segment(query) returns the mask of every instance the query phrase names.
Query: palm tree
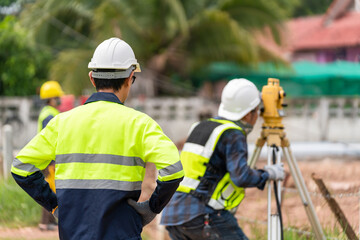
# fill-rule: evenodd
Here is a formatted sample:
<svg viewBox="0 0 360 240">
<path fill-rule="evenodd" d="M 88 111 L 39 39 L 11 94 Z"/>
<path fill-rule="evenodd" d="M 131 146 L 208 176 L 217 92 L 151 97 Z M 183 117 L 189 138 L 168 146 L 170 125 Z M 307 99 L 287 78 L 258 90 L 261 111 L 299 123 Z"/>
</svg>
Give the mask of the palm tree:
<svg viewBox="0 0 360 240">
<path fill-rule="evenodd" d="M 142 65 L 154 72 L 155 76 L 176 72 L 185 76 L 214 61 L 229 61 L 241 64 L 255 64 L 260 61 L 267 60 L 279 60 L 263 47 L 259 45 L 254 37 L 255 32 L 268 27 L 275 39 L 279 43 L 279 28 L 283 19 L 283 15 L 279 14 L 278 6 L 266 0 L 196 0 L 121 0 L 88 1 L 80 0 L 72 1 L 38 0 L 23 12 L 22 20 L 32 26 L 33 37 L 40 43 L 52 47 L 56 55 L 50 75 L 54 79 L 64 83 L 65 89 L 70 88 L 78 95 L 81 88 L 76 88 L 77 83 L 82 87 L 87 85 L 87 64 L 96 45 L 105 39 L 114 36 L 121 38 L 130 43 Z"/>
</svg>

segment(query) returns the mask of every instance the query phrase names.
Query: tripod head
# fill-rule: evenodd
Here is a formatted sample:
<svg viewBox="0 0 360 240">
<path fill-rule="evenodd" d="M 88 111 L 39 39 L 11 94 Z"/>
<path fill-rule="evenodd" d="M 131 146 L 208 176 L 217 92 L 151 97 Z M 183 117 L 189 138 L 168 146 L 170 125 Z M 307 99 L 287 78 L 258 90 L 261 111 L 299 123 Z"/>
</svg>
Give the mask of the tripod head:
<svg viewBox="0 0 360 240">
<path fill-rule="evenodd" d="M 264 120 L 262 127 L 263 128 L 279 129 L 283 129 L 284 127 L 282 123 L 282 119 L 285 115 L 283 109 L 287 105 L 282 102 L 286 94 L 282 87 L 280 86 L 279 79 L 272 78 L 268 78 L 268 84 L 262 87 L 262 99 L 264 107 L 261 110 L 260 116 L 262 116 Z"/>
</svg>

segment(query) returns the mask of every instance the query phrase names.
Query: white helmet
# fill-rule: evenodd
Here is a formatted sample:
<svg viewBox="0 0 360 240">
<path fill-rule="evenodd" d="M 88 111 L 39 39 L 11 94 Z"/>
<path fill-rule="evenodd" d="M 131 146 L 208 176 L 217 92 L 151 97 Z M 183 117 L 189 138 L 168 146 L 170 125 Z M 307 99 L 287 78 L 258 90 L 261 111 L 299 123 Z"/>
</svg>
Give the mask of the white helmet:
<svg viewBox="0 0 360 240">
<path fill-rule="evenodd" d="M 91 60 L 88 65 L 88 68 L 93 69 L 115 69 L 124 70 L 124 71 L 108 73 L 101 72 L 93 72 L 93 77 L 110 78 L 129 77 L 133 69 L 136 72 L 141 72 L 140 66 L 136 59 L 133 51 L 131 47 L 124 41 L 118 38 L 111 38 L 106 40 L 99 44 L 95 51 Z M 94 76 L 94 73 L 98 76 Z"/>
<path fill-rule="evenodd" d="M 260 103 L 260 94 L 257 88 L 253 83 L 246 79 L 241 78 L 239 79 L 234 79 L 228 82 L 228 83 L 223 90 L 221 99 L 221 103 L 218 111 L 218 115 L 227 119 L 235 121 L 241 119 L 248 113 L 257 107 Z"/>
</svg>

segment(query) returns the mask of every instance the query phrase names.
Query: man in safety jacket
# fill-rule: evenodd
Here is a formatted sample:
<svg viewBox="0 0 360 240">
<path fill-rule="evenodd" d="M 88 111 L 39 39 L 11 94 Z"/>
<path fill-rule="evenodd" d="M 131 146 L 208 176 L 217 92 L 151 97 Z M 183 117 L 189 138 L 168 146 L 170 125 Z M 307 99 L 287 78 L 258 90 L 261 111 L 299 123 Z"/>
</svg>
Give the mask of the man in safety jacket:
<svg viewBox="0 0 360 240">
<path fill-rule="evenodd" d="M 54 117 L 59 114 L 59 110 L 56 108 L 61 105 L 61 101 L 60 97 L 64 95 L 64 94 L 60 85 L 57 81 L 47 81 L 41 86 L 40 91 L 40 99 L 42 99 L 45 103 L 46 104 L 42 109 L 39 115 L 38 122 L 38 132 L 39 132 L 44 128 L 45 128 L 49 121 Z"/>
<path fill-rule="evenodd" d="M 141 239 L 142 228 L 151 221 L 166 205 L 183 178 L 184 174 L 176 147 L 162 131 L 156 122 L 145 114 L 123 105 L 135 80 L 134 72 L 140 72 L 140 67 L 130 46 L 125 42 L 117 38 L 111 38 L 101 43 L 96 49 L 88 67 L 93 70 L 88 74 L 97 91 L 81 106 L 55 116 L 42 131 L 21 150 L 13 162 L 12 173 L 17 183 L 42 206 L 59 218 L 59 238 L 65 240 L 112 239 Z M 154 163 L 158 171 L 157 187 L 148 201 L 137 203 L 141 193 L 141 186 L 145 172 L 145 165 L 148 161 Z M 50 189 L 41 172 L 54 159 L 56 164 L 55 180 L 56 186 L 56 194 Z"/>
<path fill-rule="evenodd" d="M 191 129 L 180 156 L 184 168 L 185 176 L 176 192 L 163 212 L 161 222 L 169 232 L 171 238 L 176 240 L 185 239 L 247 239 L 233 215 L 246 194 L 243 188 L 256 187 L 262 190 L 267 180 L 282 180 L 284 176 L 284 168 L 280 165 L 265 166 L 265 170 L 251 170 L 247 164 L 247 147 L 246 136 L 252 129 L 258 117 L 258 106 L 260 102 L 260 93 L 253 83 L 245 79 L 233 79 L 224 88 L 219 109 L 218 117 L 208 119 L 194 124 Z"/>
</svg>

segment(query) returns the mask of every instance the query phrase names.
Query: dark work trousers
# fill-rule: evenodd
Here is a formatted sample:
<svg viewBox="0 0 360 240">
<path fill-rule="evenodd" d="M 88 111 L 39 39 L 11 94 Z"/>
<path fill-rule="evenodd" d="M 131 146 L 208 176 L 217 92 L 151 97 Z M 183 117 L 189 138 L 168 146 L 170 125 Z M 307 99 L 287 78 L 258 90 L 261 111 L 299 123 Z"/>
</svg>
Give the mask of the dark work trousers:
<svg viewBox="0 0 360 240">
<path fill-rule="evenodd" d="M 193 240 L 218 239 L 241 240 L 248 240 L 248 239 L 239 226 L 235 217 L 228 211 L 223 210 L 215 213 L 209 214 L 209 224 L 211 228 L 210 231 L 210 237 L 205 237 L 203 233 L 204 225 L 204 215 L 199 216 L 190 221 L 178 226 L 166 226 L 172 240 Z"/>
</svg>

